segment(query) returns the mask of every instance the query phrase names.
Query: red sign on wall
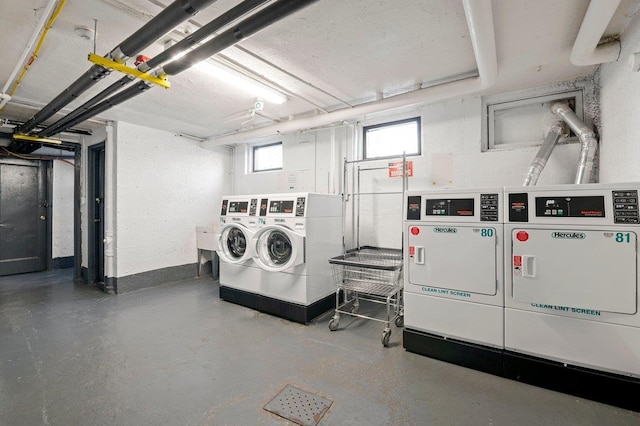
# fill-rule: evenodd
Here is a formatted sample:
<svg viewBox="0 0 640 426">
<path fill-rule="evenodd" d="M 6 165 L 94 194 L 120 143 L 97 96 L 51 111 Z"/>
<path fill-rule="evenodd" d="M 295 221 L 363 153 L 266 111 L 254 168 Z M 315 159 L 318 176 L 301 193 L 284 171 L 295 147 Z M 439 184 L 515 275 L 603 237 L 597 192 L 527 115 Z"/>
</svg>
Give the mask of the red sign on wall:
<svg viewBox="0 0 640 426">
<path fill-rule="evenodd" d="M 402 160 L 397 162 L 389 162 L 388 175 L 390 178 L 397 177 L 403 177 L 403 164 Z M 407 161 L 407 176 L 412 178 L 413 174 L 413 161 Z"/>
</svg>

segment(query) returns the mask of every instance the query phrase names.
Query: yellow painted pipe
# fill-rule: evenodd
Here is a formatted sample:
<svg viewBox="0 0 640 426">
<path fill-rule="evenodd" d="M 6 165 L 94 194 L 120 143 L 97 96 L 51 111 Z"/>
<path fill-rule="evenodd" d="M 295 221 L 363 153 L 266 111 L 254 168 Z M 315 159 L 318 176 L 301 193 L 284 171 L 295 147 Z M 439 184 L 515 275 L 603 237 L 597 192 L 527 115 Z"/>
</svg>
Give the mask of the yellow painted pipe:
<svg viewBox="0 0 640 426">
<path fill-rule="evenodd" d="M 45 138 L 40 138 L 32 136 L 25 135 L 19 134 L 13 134 L 12 137 L 17 140 L 23 140 L 31 142 L 41 143 L 54 144 L 58 145 L 62 144 L 62 141 L 53 139 Z"/>
</svg>

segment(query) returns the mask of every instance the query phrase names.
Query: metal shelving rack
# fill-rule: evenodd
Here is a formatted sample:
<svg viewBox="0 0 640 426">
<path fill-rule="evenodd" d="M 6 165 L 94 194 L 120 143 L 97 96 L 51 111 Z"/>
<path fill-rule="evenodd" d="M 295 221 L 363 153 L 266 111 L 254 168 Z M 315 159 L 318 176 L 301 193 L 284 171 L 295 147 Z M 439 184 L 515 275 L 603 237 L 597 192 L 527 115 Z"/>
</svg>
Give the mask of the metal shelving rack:
<svg viewBox="0 0 640 426">
<path fill-rule="evenodd" d="M 387 167 L 370 167 L 362 168 L 359 163 L 381 160 L 368 160 L 344 161 L 343 198 L 343 254 L 330 259 L 334 281 L 336 285 L 336 306 L 334 315 L 329 323 L 329 330 L 334 331 L 339 328 L 340 314 L 386 323 L 381 340 L 384 347 L 388 345 L 391 333 L 390 323 L 394 321 L 397 327 L 403 327 L 403 256 L 402 249 L 383 248 L 360 245 L 360 197 L 364 195 L 378 195 L 401 194 L 403 200 L 408 184 L 408 177 L 406 155 L 402 155 L 402 191 L 361 193 L 361 172 L 387 169 Z M 356 220 L 352 227 L 355 231 L 355 248 L 347 250 L 345 242 L 346 213 L 349 194 L 352 198 L 352 218 Z M 361 300 L 386 305 L 386 318 L 378 318 L 358 313 Z M 352 190 L 350 195 L 346 190 L 349 164 L 357 164 L 357 177 L 352 179 Z M 357 215 L 354 209 L 357 201 Z M 392 158 L 387 161 L 397 160 Z"/>
</svg>

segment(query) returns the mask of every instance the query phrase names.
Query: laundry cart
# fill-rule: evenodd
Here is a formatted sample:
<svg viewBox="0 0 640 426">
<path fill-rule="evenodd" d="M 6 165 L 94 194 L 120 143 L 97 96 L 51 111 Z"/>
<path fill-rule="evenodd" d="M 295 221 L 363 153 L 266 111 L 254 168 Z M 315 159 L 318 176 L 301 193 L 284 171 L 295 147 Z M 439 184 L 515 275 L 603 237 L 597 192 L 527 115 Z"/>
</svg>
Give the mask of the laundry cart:
<svg viewBox="0 0 640 426">
<path fill-rule="evenodd" d="M 402 297 L 403 283 L 403 268 L 402 251 L 398 249 L 392 249 L 372 247 L 362 247 L 358 249 L 349 250 L 345 254 L 329 259 L 336 287 L 336 306 L 335 313 L 329 323 L 329 328 L 332 332 L 338 329 L 341 314 L 382 322 L 386 324 L 381 339 L 383 346 L 388 346 L 391 331 L 390 324 L 394 321 L 397 327 L 402 327 L 404 322 Z M 358 313 L 361 300 L 386 305 L 386 317 L 379 318 Z"/>
</svg>

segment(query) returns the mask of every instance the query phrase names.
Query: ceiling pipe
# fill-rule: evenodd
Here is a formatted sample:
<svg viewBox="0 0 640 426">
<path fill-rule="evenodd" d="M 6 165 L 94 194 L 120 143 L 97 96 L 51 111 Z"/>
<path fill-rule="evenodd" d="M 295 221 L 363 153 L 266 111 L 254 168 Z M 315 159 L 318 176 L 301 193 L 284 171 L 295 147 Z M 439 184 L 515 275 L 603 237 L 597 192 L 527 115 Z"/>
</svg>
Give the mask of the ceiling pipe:
<svg viewBox="0 0 640 426">
<path fill-rule="evenodd" d="M 36 27 L 26 47 L 16 65 L 16 66 L 5 83 L 0 96 L 3 99 L 0 103 L 0 111 L 12 97 L 7 93 L 13 82 L 23 66 L 26 59 L 47 22 L 57 1 L 58 0 L 50 0 L 45 7 L 42 15 L 36 26 Z"/>
<path fill-rule="evenodd" d="M 200 10 L 215 2 L 217 0 L 176 0 L 107 54 L 106 57 L 115 61 L 123 63 L 172 29 L 177 25 L 195 14 Z M 75 99 L 111 72 L 108 68 L 96 64 L 92 67 L 25 123 L 25 125 L 18 129 L 19 133 L 28 133 Z"/>
<path fill-rule="evenodd" d="M 597 148 L 597 140 L 595 132 L 583 122 L 579 118 L 569 106 L 563 103 L 556 103 L 551 106 L 551 111 L 560 118 L 566 122 L 573 132 L 578 136 L 581 143 L 581 149 L 578 168 L 574 183 L 577 184 L 583 184 L 590 183 L 595 155 Z"/>
<path fill-rule="evenodd" d="M 192 50 L 182 57 L 158 69 L 154 74 L 176 75 L 217 53 L 243 40 L 278 21 L 319 0 L 280 0 L 259 11 L 207 42 Z M 65 128 L 71 127 L 124 102 L 150 89 L 152 85 L 142 80 L 136 84 L 94 106 L 66 124 Z"/>
<path fill-rule="evenodd" d="M 478 77 L 469 78 L 413 91 L 371 102 L 358 105 L 352 108 L 346 108 L 319 115 L 297 119 L 223 136 L 211 138 L 201 144 L 204 148 L 215 147 L 232 143 L 246 143 L 253 139 L 280 133 L 285 133 L 310 128 L 325 126 L 364 115 L 412 105 L 431 103 L 451 98 L 463 96 L 478 92 L 494 85 L 497 78 L 497 61 L 491 0 L 462 0 L 473 49 L 478 69 Z"/>
<path fill-rule="evenodd" d="M 615 61 L 620 57 L 621 45 L 619 41 L 612 41 L 598 45 L 607 27 L 622 0 L 591 0 L 575 41 L 570 56 L 571 63 L 578 66 L 586 66 Z"/>
<path fill-rule="evenodd" d="M 542 144 L 530 166 L 524 181 L 523 186 L 535 186 L 541 173 L 545 167 L 548 160 L 557 142 L 565 131 L 565 126 L 563 120 L 559 120 L 553 124 L 549 130 L 543 144 Z"/>
<path fill-rule="evenodd" d="M 160 66 L 169 61 L 177 55 L 191 48 L 221 29 L 270 0 L 246 0 L 211 21 L 207 24 L 154 57 L 138 65 L 138 70 L 145 72 Z M 109 86 L 101 92 L 56 122 L 52 124 L 38 133 L 38 137 L 47 137 L 56 134 L 68 124 L 91 108 L 111 95 L 121 90 L 136 79 L 131 76 L 126 75 L 119 80 Z"/>
</svg>

